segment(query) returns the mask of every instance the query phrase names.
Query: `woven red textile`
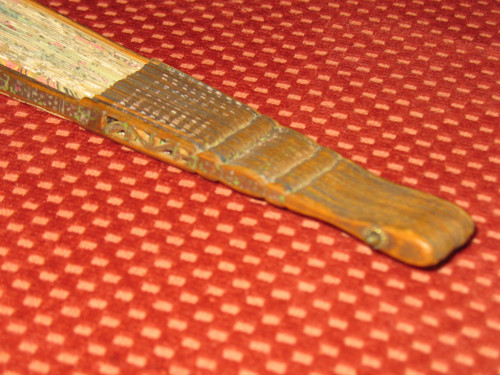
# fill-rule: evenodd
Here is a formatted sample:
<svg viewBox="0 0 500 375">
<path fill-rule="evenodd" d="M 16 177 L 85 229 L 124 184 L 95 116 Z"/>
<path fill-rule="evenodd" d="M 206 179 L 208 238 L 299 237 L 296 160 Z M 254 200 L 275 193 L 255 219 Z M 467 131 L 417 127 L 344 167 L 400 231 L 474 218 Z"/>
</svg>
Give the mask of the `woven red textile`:
<svg viewBox="0 0 500 375">
<path fill-rule="evenodd" d="M 440 267 L 422 271 L 393 261 L 328 225 L 266 204 L 139 154 L 78 128 L 72 123 L 2 96 L 0 100 L 0 368 L 3 374 L 366 374 L 495 374 L 500 372 L 500 7 L 497 0 L 460 1 L 220 0 L 99 0 L 55 0 L 42 3 L 145 56 L 159 59 L 229 94 L 387 178 L 455 202 L 470 213 L 478 226 L 473 242 Z"/>
</svg>

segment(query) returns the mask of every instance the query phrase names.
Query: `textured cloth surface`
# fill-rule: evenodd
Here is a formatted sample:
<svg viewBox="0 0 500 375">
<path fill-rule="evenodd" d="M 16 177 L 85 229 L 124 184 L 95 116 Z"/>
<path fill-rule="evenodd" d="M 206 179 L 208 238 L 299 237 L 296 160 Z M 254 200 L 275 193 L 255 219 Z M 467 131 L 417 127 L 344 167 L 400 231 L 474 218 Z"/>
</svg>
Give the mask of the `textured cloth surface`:
<svg viewBox="0 0 500 375">
<path fill-rule="evenodd" d="M 43 3 L 145 56 L 155 58 L 196 77 L 331 148 L 383 177 L 449 199 L 469 211 L 478 226 L 473 241 L 441 267 L 422 271 L 393 261 L 328 225 L 285 211 L 139 154 L 83 130 L 71 123 L 3 96 L 0 100 L 0 369 L 5 374 L 373 374 L 497 374 L 500 370 L 500 39 L 499 35 L 500 7 L 498 1 L 443 1 L 201 0 L 194 1 L 58 0 Z"/>
</svg>

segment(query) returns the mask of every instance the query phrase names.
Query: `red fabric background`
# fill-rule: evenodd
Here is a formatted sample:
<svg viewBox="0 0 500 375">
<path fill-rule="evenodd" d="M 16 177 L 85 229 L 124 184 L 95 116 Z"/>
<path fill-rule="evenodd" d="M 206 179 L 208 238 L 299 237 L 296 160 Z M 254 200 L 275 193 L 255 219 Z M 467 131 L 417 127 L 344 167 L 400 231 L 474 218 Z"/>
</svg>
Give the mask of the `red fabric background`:
<svg viewBox="0 0 500 375">
<path fill-rule="evenodd" d="M 330 226 L 269 205 L 131 151 L 78 128 L 73 124 L 2 96 L 0 100 L 0 368 L 4 374 L 288 374 L 492 374 L 500 372 L 500 213 L 499 194 L 500 162 L 500 6 L 496 1 L 370 1 L 272 0 L 194 1 L 70 0 L 43 3 L 147 57 L 159 59 L 190 74 L 311 137 L 386 178 L 438 195 L 468 209 L 478 226 L 473 242 L 442 266 L 428 271 L 407 267 L 373 251 Z"/>
</svg>

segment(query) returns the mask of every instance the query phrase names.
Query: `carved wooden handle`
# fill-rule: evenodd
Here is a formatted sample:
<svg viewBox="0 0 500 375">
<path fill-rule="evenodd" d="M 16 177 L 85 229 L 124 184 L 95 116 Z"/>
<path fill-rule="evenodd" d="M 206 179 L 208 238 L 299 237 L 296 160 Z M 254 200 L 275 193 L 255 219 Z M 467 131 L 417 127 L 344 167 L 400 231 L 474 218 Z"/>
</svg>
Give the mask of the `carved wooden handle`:
<svg viewBox="0 0 500 375">
<path fill-rule="evenodd" d="M 474 231 L 474 225 L 468 214 L 456 205 L 426 193 L 395 184 L 376 176 L 330 149 L 319 146 L 298 132 L 278 125 L 264 115 L 254 120 L 249 127 L 254 137 L 253 142 L 245 135 L 245 147 L 239 141 L 234 148 L 229 147 L 229 142 L 225 141 L 219 146 L 199 154 L 197 172 L 212 179 L 220 180 L 236 189 L 255 196 L 263 197 L 273 204 L 291 209 L 296 212 L 323 220 L 359 238 L 373 248 L 406 263 L 422 267 L 433 266 L 449 256 L 453 251 L 466 243 Z M 244 151 L 242 156 L 235 155 L 234 150 Z"/>
<path fill-rule="evenodd" d="M 324 220 L 352 234 L 372 247 L 406 263 L 423 267 L 432 266 L 449 256 L 452 251 L 462 246 L 470 237 L 474 230 L 474 225 L 468 214 L 454 204 L 431 195 L 389 182 L 370 173 L 347 159 L 340 159 L 335 167 L 296 192 L 287 195 L 283 205 L 295 211 L 304 213 Z"/>
<path fill-rule="evenodd" d="M 372 247 L 404 262 L 419 266 L 430 266 L 436 264 L 466 242 L 475 228 L 469 216 L 455 205 L 427 194 L 391 183 L 375 176 L 331 150 L 321 147 L 300 133 L 281 126 L 245 105 L 171 67 L 157 61 L 150 61 L 131 52 L 31 1 L 0 2 L 0 12 L 8 15 L 10 27 L 0 25 L 0 42 L 9 47 L 0 51 L 0 92 L 35 105 L 77 122 L 83 127 L 159 159 L 197 173 L 210 179 L 220 181 L 238 190 L 306 215 L 324 220 L 363 240 Z"/>
</svg>

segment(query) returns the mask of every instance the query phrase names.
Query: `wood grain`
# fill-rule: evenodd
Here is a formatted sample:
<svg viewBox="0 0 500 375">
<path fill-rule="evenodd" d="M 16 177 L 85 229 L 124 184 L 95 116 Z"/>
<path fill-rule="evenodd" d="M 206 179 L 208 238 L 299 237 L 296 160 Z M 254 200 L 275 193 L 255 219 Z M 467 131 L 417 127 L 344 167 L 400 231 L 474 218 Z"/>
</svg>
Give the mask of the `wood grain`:
<svg viewBox="0 0 500 375">
<path fill-rule="evenodd" d="M 0 90 L 6 94 L 72 120 L 86 128 L 146 154 L 230 186 L 237 190 L 299 213 L 323 220 L 353 235 L 377 250 L 408 264 L 425 267 L 437 264 L 466 243 L 474 232 L 474 224 L 466 212 L 451 203 L 425 193 L 394 184 L 372 174 L 333 151 L 321 146 L 294 130 L 281 126 L 266 116 L 179 71 L 160 62 L 142 59 L 130 52 L 126 65 L 136 67 L 124 77 L 115 79 L 95 96 L 79 98 L 69 86 L 72 77 L 65 77 L 63 91 L 58 84 L 52 85 L 39 81 L 25 70 L 4 66 L 0 67 Z M 115 48 L 115 43 L 93 36 L 92 43 L 104 43 L 107 50 Z M 85 33 L 86 29 L 69 21 L 63 26 L 69 29 L 76 28 L 78 33 Z M 64 18 L 47 10 L 46 15 L 64 23 Z M 29 2 L 20 2 L 37 8 L 37 12 L 45 12 L 44 8 Z M 9 37 L 0 30 L 0 41 Z M 117 55 L 128 52 L 117 46 Z M 23 53 L 15 56 L 16 60 L 22 63 Z M 0 0 L 0 10 L 6 3 Z"/>
</svg>

